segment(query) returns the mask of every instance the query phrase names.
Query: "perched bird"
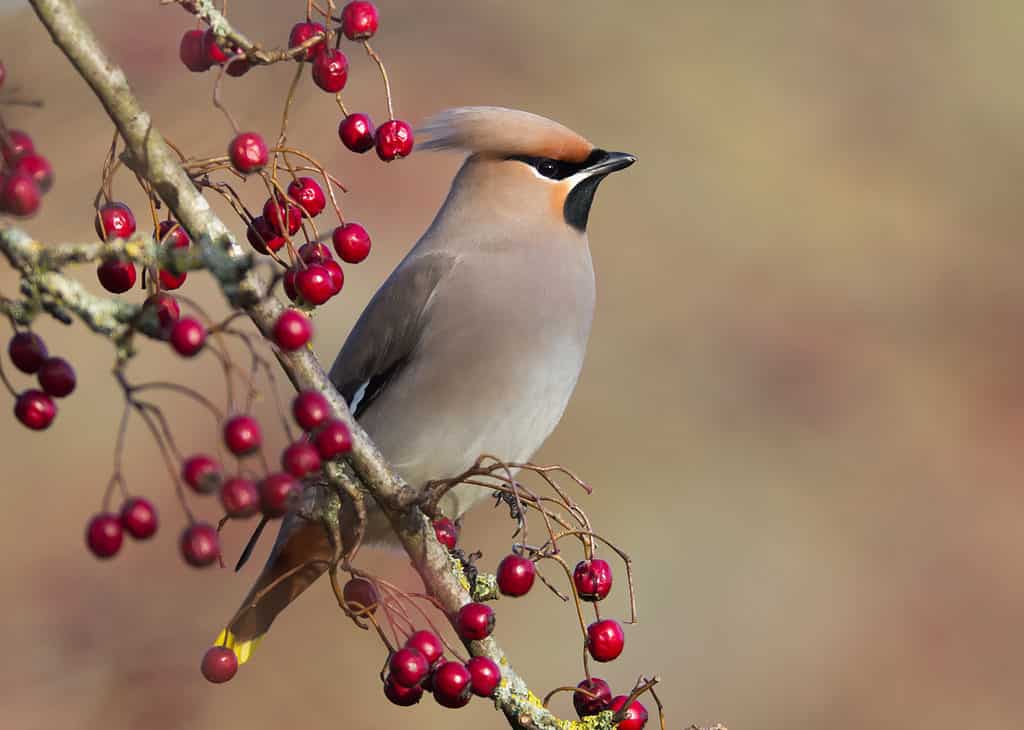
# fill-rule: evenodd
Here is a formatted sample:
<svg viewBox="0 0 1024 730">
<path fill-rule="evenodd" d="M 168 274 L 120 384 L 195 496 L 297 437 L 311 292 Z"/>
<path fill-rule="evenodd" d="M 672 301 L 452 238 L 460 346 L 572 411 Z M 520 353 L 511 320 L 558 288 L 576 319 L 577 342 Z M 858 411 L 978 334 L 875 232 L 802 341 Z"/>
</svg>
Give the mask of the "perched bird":
<svg viewBox="0 0 1024 730">
<path fill-rule="evenodd" d="M 485 452 L 509 461 L 527 461 L 560 421 L 581 370 L 595 306 L 595 283 L 586 230 L 591 204 L 601 179 L 634 163 L 633 155 L 602 150 L 565 126 L 528 112 L 495 107 L 466 107 L 449 110 L 431 119 L 420 134 L 429 137 L 418 149 L 456 149 L 469 153 L 433 223 L 371 299 L 335 360 L 330 375 L 355 416 L 399 473 L 412 485 L 461 473 Z M 233 648 L 243 663 L 279 612 L 325 571 L 323 562 L 295 570 L 309 559 L 330 559 L 332 552 L 323 526 L 294 517 L 286 518 L 261 576 L 217 642 Z M 456 519 L 490 491 L 479 487 L 461 486 L 446 493 L 439 507 L 448 516 Z M 371 510 L 365 539 L 369 543 L 395 539 L 382 513 Z M 253 597 L 276 580 L 280 582 L 253 604 Z"/>
</svg>

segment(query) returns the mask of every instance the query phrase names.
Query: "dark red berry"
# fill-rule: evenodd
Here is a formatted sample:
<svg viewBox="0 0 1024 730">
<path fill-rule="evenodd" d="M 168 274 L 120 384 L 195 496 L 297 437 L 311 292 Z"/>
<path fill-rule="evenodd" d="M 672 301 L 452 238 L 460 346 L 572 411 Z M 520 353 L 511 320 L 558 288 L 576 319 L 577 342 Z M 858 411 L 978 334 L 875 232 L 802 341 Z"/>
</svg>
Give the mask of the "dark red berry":
<svg viewBox="0 0 1024 730">
<path fill-rule="evenodd" d="M 347 116 L 340 122 L 338 130 L 339 137 L 345 146 L 350 150 L 357 153 L 363 153 L 373 148 L 375 143 L 374 138 L 374 128 L 371 118 L 363 113 L 355 113 Z"/>
<path fill-rule="evenodd" d="M 299 294 L 308 304 L 319 305 L 327 301 L 334 294 L 334 283 L 328 270 L 320 264 L 311 264 L 296 274 L 295 284 Z"/>
<path fill-rule="evenodd" d="M 623 718 L 617 725 L 618 730 L 642 730 L 648 721 L 648 712 L 645 706 L 635 699 L 626 710 Z M 626 695 L 619 695 L 612 699 L 608 709 L 617 713 L 625 704 L 628 698 Z"/>
<path fill-rule="evenodd" d="M 400 120 L 389 120 L 376 129 L 375 140 L 377 153 L 381 160 L 388 162 L 407 156 L 411 153 L 414 145 L 414 140 L 412 129 L 408 123 Z"/>
<path fill-rule="evenodd" d="M 42 197 L 42 192 L 34 177 L 28 173 L 15 171 L 0 178 L 0 209 L 18 217 L 25 217 L 33 215 L 39 208 Z"/>
<path fill-rule="evenodd" d="M 168 270 L 160 269 L 158 273 L 162 290 L 172 291 L 181 287 L 187 278 L 187 273 L 183 272 L 179 274 L 174 274 Z"/>
<path fill-rule="evenodd" d="M 405 707 L 412 706 L 418 703 L 422 697 L 423 693 L 423 688 L 419 686 L 409 687 L 405 687 L 395 682 L 389 677 L 386 681 L 384 687 L 384 693 L 388 700 L 395 705 Z"/>
<path fill-rule="evenodd" d="M 396 683 L 405 687 L 412 687 L 418 685 L 427 674 L 429 670 L 428 662 L 418 650 L 407 647 L 399 650 L 392 655 L 389 664 L 390 678 Z"/>
<path fill-rule="evenodd" d="M 281 460 L 282 468 L 297 479 L 301 479 L 320 470 L 321 462 L 319 454 L 315 446 L 308 441 L 300 440 L 287 447 L 282 453 Z"/>
<path fill-rule="evenodd" d="M 371 240 L 364 227 L 357 223 L 350 222 L 335 228 L 332 234 L 332 239 L 335 250 L 339 257 L 346 263 L 355 264 L 364 260 L 370 254 Z"/>
<path fill-rule="evenodd" d="M 621 653 L 624 647 L 624 634 L 622 626 L 616 621 L 612 619 L 605 619 L 594 622 L 587 627 L 587 647 L 591 656 L 598 662 L 608 662 L 617 658 Z"/>
<path fill-rule="evenodd" d="M 233 650 L 222 646 L 215 646 L 209 648 L 204 655 L 201 665 L 201 671 L 205 679 L 212 683 L 225 683 L 234 677 L 238 668 L 238 660 Z"/>
<path fill-rule="evenodd" d="M 293 351 L 299 349 L 308 343 L 312 335 L 312 324 L 309 318 L 303 313 L 293 309 L 287 309 L 279 316 L 274 325 L 273 332 L 273 338 L 276 345 L 284 351 Z"/>
<path fill-rule="evenodd" d="M 55 397 L 64 397 L 73 392 L 76 386 L 76 376 L 73 368 L 65 359 L 57 357 L 52 357 L 43 362 L 38 371 L 38 380 L 41 387 L 48 394 Z"/>
<path fill-rule="evenodd" d="M 351 450 L 352 443 L 351 434 L 347 426 L 341 420 L 331 419 L 317 433 L 315 437 L 315 444 L 322 460 L 326 461 L 334 458 Z"/>
<path fill-rule="evenodd" d="M 501 677 L 500 669 L 496 662 L 487 657 L 481 656 L 476 656 L 469 659 L 466 665 L 471 677 L 471 691 L 479 697 L 489 697 L 500 683 Z"/>
<path fill-rule="evenodd" d="M 298 270 L 294 268 L 288 268 L 285 272 L 282 278 L 283 288 L 290 301 L 294 303 L 302 303 L 296 287 L 296 278 Z"/>
<path fill-rule="evenodd" d="M 250 70 L 252 66 L 251 62 L 246 58 L 239 58 L 229 63 L 226 69 L 226 73 L 230 76 L 234 77 L 238 77 L 242 76 Z"/>
<path fill-rule="evenodd" d="M 332 296 L 340 292 L 344 284 L 344 273 L 340 265 L 332 259 L 321 264 L 327 271 L 330 279 Z"/>
<path fill-rule="evenodd" d="M 300 427 L 307 431 L 311 431 L 319 427 L 327 421 L 330 416 L 330 407 L 326 397 L 316 391 L 302 391 L 294 399 L 292 405 L 293 416 Z"/>
<path fill-rule="evenodd" d="M 207 330 L 200 322 L 193 318 L 187 317 L 178 320 L 172 327 L 169 339 L 172 346 L 177 353 L 185 357 L 192 357 L 199 353 L 203 347 L 207 336 Z"/>
<path fill-rule="evenodd" d="M 210 69 L 211 63 L 206 54 L 204 40 L 204 31 L 196 29 L 186 32 L 182 37 L 179 48 L 179 57 L 183 64 L 192 72 L 202 72 Z"/>
<path fill-rule="evenodd" d="M 584 679 L 577 685 L 579 689 L 573 693 L 573 703 L 577 713 L 581 718 L 599 713 L 607 709 L 611 703 L 612 695 L 610 687 L 606 681 L 593 676 L 590 680 Z"/>
<path fill-rule="evenodd" d="M 253 219 L 246 232 L 247 239 L 254 249 L 266 255 L 269 251 L 277 252 L 287 241 L 270 224 L 263 215 Z"/>
<path fill-rule="evenodd" d="M 434 531 L 438 541 L 450 550 L 455 548 L 457 543 L 458 533 L 456 526 L 449 518 L 442 518 L 433 522 Z"/>
<path fill-rule="evenodd" d="M 364 40 L 373 36 L 379 27 L 379 14 L 373 3 L 363 0 L 355 0 L 346 5 L 342 12 L 342 31 L 349 40 Z"/>
<path fill-rule="evenodd" d="M 24 425 L 33 430 L 44 430 L 49 427 L 56 415 L 56 406 L 51 396 L 39 390 L 29 389 L 21 393 L 16 399 L 14 411 L 17 419 Z"/>
<path fill-rule="evenodd" d="M 580 598 L 585 601 L 596 602 L 604 599 L 610 592 L 612 585 L 612 574 L 610 565 L 604 559 L 596 559 L 580 561 L 575 567 L 573 574 L 573 579 L 576 590 Z"/>
<path fill-rule="evenodd" d="M 344 53 L 336 49 L 326 49 L 313 59 L 313 79 L 317 86 L 329 93 L 336 93 L 342 90 L 346 84 L 348 75 L 348 60 Z"/>
<path fill-rule="evenodd" d="M 112 202 L 104 205 L 98 210 L 95 225 L 97 235 L 105 241 L 130 238 L 136 229 L 136 222 L 133 214 L 128 206 L 120 202 Z"/>
<path fill-rule="evenodd" d="M 30 154 L 19 157 L 12 167 L 13 172 L 30 175 L 36 183 L 41 193 L 47 193 L 52 187 L 54 175 L 52 166 L 46 157 L 36 154 Z"/>
<path fill-rule="evenodd" d="M 436 701 L 444 707 L 453 708 L 463 707 L 468 703 L 471 696 L 471 678 L 469 670 L 461 663 L 449 661 L 442 664 L 433 672 L 432 681 L 433 693 Z"/>
<path fill-rule="evenodd" d="M 135 285 L 137 274 L 134 262 L 113 259 L 105 261 L 98 266 L 97 273 L 98 279 L 104 288 L 113 293 L 123 293 L 131 289 Z"/>
<path fill-rule="evenodd" d="M 224 482 L 219 494 L 221 504 L 227 515 L 233 518 L 246 518 L 254 515 L 261 510 L 260 492 L 255 483 L 248 479 L 240 477 L 233 477 Z"/>
<path fill-rule="evenodd" d="M 363 578 L 352 578 L 343 586 L 343 598 L 349 610 L 358 614 L 366 613 L 371 614 L 375 613 L 380 600 L 379 593 L 373 583 Z"/>
<path fill-rule="evenodd" d="M 0 152 L 2 152 L 3 158 L 8 164 L 13 164 L 16 160 L 25 155 L 35 154 L 34 143 L 29 135 L 23 131 L 15 129 L 11 129 L 7 131 L 6 140 L 0 139 Z"/>
<path fill-rule="evenodd" d="M 265 517 L 274 518 L 282 516 L 300 499 L 302 489 L 301 484 L 289 474 L 279 473 L 271 474 L 264 478 L 259 485 L 261 508 Z"/>
<path fill-rule="evenodd" d="M 162 242 L 162 246 L 169 250 L 186 248 L 190 245 L 191 241 L 186 231 L 175 221 L 167 220 L 160 223 L 155 234 L 156 239 Z M 184 271 L 177 273 L 164 269 L 159 269 L 159 277 L 162 288 L 166 290 L 174 290 L 178 288 L 185 282 L 188 274 Z"/>
<path fill-rule="evenodd" d="M 156 510 L 152 503 L 142 498 L 129 498 L 123 504 L 120 515 L 120 523 L 124 530 L 135 539 L 143 540 L 152 537 L 157 530 L 158 522 Z"/>
<path fill-rule="evenodd" d="M 229 144 L 228 153 L 232 166 L 241 173 L 247 174 L 259 171 L 267 164 L 269 155 L 268 148 L 262 136 L 254 132 L 244 132 L 235 136 Z"/>
<path fill-rule="evenodd" d="M 31 332 L 21 332 L 14 335 L 8 344 L 8 353 L 15 367 L 25 373 L 31 374 L 37 372 L 48 356 L 47 348 L 41 337 Z"/>
<path fill-rule="evenodd" d="M 210 456 L 202 454 L 192 456 L 185 460 L 182 466 L 182 478 L 195 492 L 202 494 L 208 494 L 214 492 L 221 486 L 223 479 L 219 463 Z"/>
<path fill-rule="evenodd" d="M 289 48 L 295 48 L 319 33 L 320 34 L 326 34 L 325 27 L 319 23 L 309 21 L 296 23 L 291 30 L 288 42 Z M 301 54 L 296 58 L 307 61 L 312 61 L 321 53 L 326 49 L 326 43 L 322 40 L 310 46 Z"/>
<path fill-rule="evenodd" d="M 222 64 L 228 60 L 229 56 L 225 50 L 221 48 L 217 41 L 217 38 L 212 29 L 207 29 L 204 34 L 203 41 L 203 50 L 205 55 L 211 66 Z"/>
<path fill-rule="evenodd" d="M 416 649 L 425 657 L 429 665 L 433 667 L 443 655 L 443 644 L 438 636 L 434 632 L 427 630 L 420 630 L 413 633 L 406 642 L 404 646 Z"/>
<path fill-rule="evenodd" d="M 286 190 L 290 199 L 294 200 L 305 212 L 307 216 L 314 217 L 320 214 L 326 206 L 326 197 L 320 185 L 312 177 L 300 177 L 291 182 Z"/>
<path fill-rule="evenodd" d="M 527 558 L 514 554 L 509 554 L 499 564 L 496 575 L 498 587 L 502 594 L 515 597 L 521 596 L 529 592 L 534 582 L 536 571 L 534 563 Z"/>
<path fill-rule="evenodd" d="M 165 339 L 169 338 L 173 326 L 180 319 L 180 307 L 175 297 L 162 293 L 156 293 L 146 299 L 143 306 L 148 316 L 154 316 L 162 338 Z"/>
<path fill-rule="evenodd" d="M 333 259 L 330 249 L 325 244 L 314 242 L 309 242 L 302 245 L 298 250 L 299 257 L 305 264 L 322 264 Z"/>
<path fill-rule="evenodd" d="M 238 415 L 228 419 L 224 426 L 223 435 L 225 444 L 232 453 L 239 456 L 249 454 L 259 449 L 262 442 L 262 434 L 257 420 L 251 416 L 243 415 Z"/>
<path fill-rule="evenodd" d="M 180 547 L 183 557 L 188 564 L 194 567 L 205 567 L 216 561 L 220 553 L 219 539 L 216 529 L 207 523 L 196 522 L 184 530 L 180 539 Z"/>
<path fill-rule="evenodd" d="M 87 525 L 86 536 L 86 542 L 89 549 L 97 558 L 110 558 L 118 552 L 123 542 L 123 530 L 117 515 L 110 513 L 101 513 L 94 516 Z"/>
<path fill-rule="evenodd" d="M 463 606 L 459 611 L 456 617 L 456 627 L 461 638 L 465 640 L 479 640 L 487 637 L 492 633 L 495 622 L 495 615 L 493 609 L 482 603 L 472 602 Z"/>
<path fill-rule="evenodd" d="M 275 231 L 283 236 L 287 232 L 289 236 L 297 233 L 301 227 L 302 221 L 302 209 L 294 204 L 286 202 L 280 202 L 274 198 L 269 198 L 263 206 L 263 216 Z"/>
</svg>

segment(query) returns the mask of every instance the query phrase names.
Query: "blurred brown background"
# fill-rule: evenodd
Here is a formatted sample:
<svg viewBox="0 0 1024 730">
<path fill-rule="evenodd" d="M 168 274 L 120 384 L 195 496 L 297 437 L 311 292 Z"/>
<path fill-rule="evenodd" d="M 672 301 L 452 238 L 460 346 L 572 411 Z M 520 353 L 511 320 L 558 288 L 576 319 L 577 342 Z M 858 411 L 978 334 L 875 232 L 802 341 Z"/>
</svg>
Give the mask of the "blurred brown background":
<svg viewBox="0 0 1024 730">
<path fill-rule="evenodd" d="M 1019 264 L 1019 186 L 1024 173 L 1024 102 L 1018 77 L 1022 14 L 1017 3 L 902 2 L 502 2 L 381 0 L 382 31 L 376 45 L 390 65 L 399 113 L 414 122 L 446 106 L 484 103 L 526 108 L 563 121 L 608 148 L 635 152 L 640 164 L 604 183 L 589 226 L 600 294 L 589 358 L 570 411 L 537 460 L 570 464 L 598 487 L 587 505 L 597 523 L 636 557 L 641 623 L 628 629 L 626 654 L 600 673 L 623 689 L 641 672 L 661 674 L 672 728 L 721 720 L 731 728 L 1019 727 L 1024 577 L 1020 472 L 1024 461 L 1024 279 Z M 251 582 L 270 540 L 245 572 L 189 570 L 177 558 L 175 540 L 182 521 L 150 440 L 139 427 L 131 433 L 128 477 L 134 490 L 160 499 L 164 528 L 151 544 L 129 544 L 113 563 L 97 563 L 83 549 L 82 526 L 102 498 L 120 409 L 107 343 L 82 331 L 42 321 L 39 330 L 79 367 L 80 386 L 47 434 L 31 434 L 8 418 L 2 427 L 5 493 L 0 544 L 4 593 L 0 703 L 4 728 L 63 728 L 502 727 L 504 721 L 482 700 L 455 714 L 427 700 L 410 712 L 384 703 L 376 675 L 383 653 L 373 637 L 351 627 L 320 584 L 284 614 L 254 659 L 231 684 L 213 688 L 197 673 L 198 659 Z M 306 79 L 299 93 L 292 134 L 352 186 L 345 209 L 374 233 L 375 254 L 349 271 L 345 292 L 320 313 L 317 350 L 329 361 L 367 298 L 432 218 L 459 159 L 425 154 L 391 166 L 346 152 L 336 139 L 337 108 Z M 8 123 L 29 130 L 56 167 L 58 183 L 29 230 L 53 241 L 91 238 L 90 203 L 111 129 L 94 100 L 25 8 L 0 16 L 0 47 L 10 80 L 47 99 L 44 110 L 4 109 Z M 167 136 L 194 154 L 219 154 L 230 130 L 208 101 L 213 75 L 189 75 L 177 60 L 178 39 L 190 20 L 177 8 L 121 1 L 87 4 L 87 12 Z M 536 690 L 576 682 L 579 671 L 572 612 L 538 589 L 524 600 L 501 603 L 498 634 Z M 229 82 L 224 96 L 244 126 L 273 134 L 290 70 L 275 66 Z M 304 10 L 291 2 L 232 2 L 232 15 L 250 35 L 278 45 Z M 187 365 L 151 344 L 131 369 L 136 378 L 175 378 L 217 393 L 219 376 L 207 360 Z M 490 567 L 508 549 L 509 523 L 485 506 L 472 515 L 463 543 L 481 548 Z M 383 105 L 374 69 L 355 50 L 347 103 L 381 118 Z M 168 408 L 186 448 L 199 448 L 217 436 L 204 414 L 173 400 Z M 415 585 L 401 555 L 367 555 L 367 567 Z M 204 277 L 193 275 L 185 290 L 215 308 L 222 305 Z M 236 556 L 246 532 L 236 527 L 226 536 L 226 551 Z M 120 178 L 117 194 L 139 205 L 130 179 Z M 620 591 L 611 610 L 626 612 Z"/>
</svg>

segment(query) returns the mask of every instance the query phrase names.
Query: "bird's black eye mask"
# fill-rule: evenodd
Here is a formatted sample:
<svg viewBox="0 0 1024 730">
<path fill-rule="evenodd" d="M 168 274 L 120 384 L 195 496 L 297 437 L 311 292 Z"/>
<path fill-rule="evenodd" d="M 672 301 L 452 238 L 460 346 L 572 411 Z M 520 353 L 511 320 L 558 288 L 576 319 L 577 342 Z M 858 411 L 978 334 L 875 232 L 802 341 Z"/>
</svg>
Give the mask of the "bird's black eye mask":
<svg viewBox="0 0 1024 730">
<path fill-rule="evenodd" d="M 534 157 L 522 155 L 509 156 L 507 159 L 520 161 L 536 169 L 542 176 L 555 180 L 561 180 L 571 176 L 604 159 L 608 155 L 605 150 L 595 148 L 585 161 L 579 162 L 571 162 L 542 157 Z"/>
</svg>

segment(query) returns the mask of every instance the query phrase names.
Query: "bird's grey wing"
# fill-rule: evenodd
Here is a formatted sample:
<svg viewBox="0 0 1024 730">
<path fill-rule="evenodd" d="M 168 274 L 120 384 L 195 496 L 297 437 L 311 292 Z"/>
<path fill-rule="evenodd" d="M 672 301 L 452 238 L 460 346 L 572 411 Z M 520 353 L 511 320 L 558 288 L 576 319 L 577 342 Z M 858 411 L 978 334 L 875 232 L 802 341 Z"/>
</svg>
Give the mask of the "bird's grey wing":
<svg viewBox="0 0 1024 730">
<path fill-rule="evenodd" d="M 358 320 L 338 355 L 330 371 L 330 378 L 346 401 L 356 419 L 363 415 L 392 379 L 399 373 L 415 348 L 422 330 L 425 311 L 438 285 L 454 267 L 456 259 L 453 254 L 437 251 L 410 255 L 393 272 L 376 293 Z"/>
</svg>

